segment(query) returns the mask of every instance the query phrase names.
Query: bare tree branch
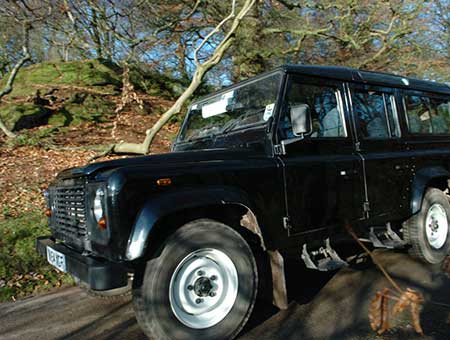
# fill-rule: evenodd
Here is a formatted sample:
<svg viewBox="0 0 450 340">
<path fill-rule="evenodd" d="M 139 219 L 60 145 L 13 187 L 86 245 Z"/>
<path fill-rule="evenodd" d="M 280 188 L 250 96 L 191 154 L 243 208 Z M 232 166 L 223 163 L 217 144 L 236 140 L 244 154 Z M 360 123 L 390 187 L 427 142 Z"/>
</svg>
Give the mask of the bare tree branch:
<svg viewBox="0 0 450 340">
<path fill-rule="evenodd" d="M 113 151 L 116 153 L 129 153 L 146 154 L 154 138 L 161 128 L 175 115 L 179 113 L 186 100 L 191 96 L 201 83 L 205 74 L 221 60 L 224 54 L 232 44 L 234 40 L 234 35 L 242 20 L 254 5 L 257 0 L 246 0 L 237 15 L 235 13 L 235 0 L 233 0 L 230 14 L 215 27 L 203 40 L 198 47 L 203 46 L 213 35 L 218 33 L 221 27 L 228 21 L 233 20 L 230 27 L 225 35 L 221 40 L 210 57 L 202 63 L 196 60 L 196 69 L 190 84 L 169 110 L 165 112 L 153 126 L 152 128 L 146 131 L 146 139 L 140 144 L 122 142 L 114 146 Z M 200 50 L 197 47 L 196 51 Z"/>
<path fill-rule="evenodd" d="M 29 52 L 29 32 L 31 28 L 30 22 L 26 21 L 23 24 L 23 48 L 22 46 L 23 52 L 23 56 L 15 65 L 11 71 L 8 79 L 6 83 L 4 88 L 0 92 L 0 101 L 6 95 L 12 92 L 13 88 L 13 84 L 17 74 L 19 70 L 27 61 L 31 60 L 31 56 Z M 14 139 L 17 135 L 7 128 L 0 118 L 0 128 L 7 136 Z"/>
</svg>

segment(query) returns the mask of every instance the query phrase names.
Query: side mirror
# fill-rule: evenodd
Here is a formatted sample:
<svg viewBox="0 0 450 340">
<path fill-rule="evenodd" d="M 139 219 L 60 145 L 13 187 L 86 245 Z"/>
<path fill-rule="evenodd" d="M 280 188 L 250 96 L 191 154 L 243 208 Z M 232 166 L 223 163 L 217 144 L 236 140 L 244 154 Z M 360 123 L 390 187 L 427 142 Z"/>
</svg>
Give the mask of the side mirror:
<svg viewBox="0 0 450 340">
<path fill-rule="evenodd" d="M 302 136 L 311 132 L 312 130 L 312 126 L 311 113 L 310 108 L 308 104 L 300 104 L 296 105 L 290 107 L 290 115 L 292 127 L 293 134 L 296 136 Z"/>
</svg>

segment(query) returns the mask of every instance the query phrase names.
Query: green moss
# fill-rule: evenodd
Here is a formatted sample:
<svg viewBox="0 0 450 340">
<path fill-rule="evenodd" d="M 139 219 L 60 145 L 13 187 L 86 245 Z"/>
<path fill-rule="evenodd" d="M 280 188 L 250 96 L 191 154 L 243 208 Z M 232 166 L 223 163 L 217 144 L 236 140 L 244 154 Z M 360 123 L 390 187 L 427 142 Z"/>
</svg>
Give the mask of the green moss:
<svg viewBox="0 0 450 340">
<path fill-rule="evenodd" d="M 105 98 L 101 96 L 97 96 L 89 94 L 82 99 L 81 102 L 77 100 L 72 100 L 64 107 L 64 111 L 60 112 L 70 119 L 69 125 L 78 125 L 83 121 L 102 122 L 107 121 L 108 117 L 114 113 L 115 104 Z M 67 119 L 66 122 L 67 125 Z"/>
<path fill-rule="evenodd" d="M 9 300 L 13 297 L 21 297 L 56 286 L 66 283 L 72 283 L 70 277 L 57 271 L 47 263 L 46 259 L 37 254 L 35 247 L 35 241 L 36 237 L 44 235 L 49 235 L 50 231 L 47 226 L 47 221 L 46 217 L 36 212 L 23 215 L 17 218 L 8 218 L 0 222 L 0 302 Z"/>
<path fill-rule="evenodd" d="M 95 87 L 100 91 L 109 91 L 113 88 L 117 89 L 121 87 L 121 75 L 118 68 L 111 64 L 107 64 L 97 60 L 89 60 L 87 61 L 60 62 L 59 63 L 51 62 L 36 64 L 21 69 L 18 73 L 10 97 L 21 97 L 34 95 L 37 89 L 42 88 L 50 88 L 56 85 L 60 85 L 86 87 Z M 4 86 L 7 76 L 0 81 L 0 87 Z"/>
<path fill-rule="evenodd" d="M 48 124 L 59 127 L 65 126 L 69 126 L 73 122 L 73 118 L 69 112 L 63 108 L 62 109 L 55 113 L 50 116 L 48 120 Z"/>
<path fill-rule="evenodd" d="M 39 146 L 46 147 L 46 139 L 50 138 L 57 133 L 64 133 L 65 128 L 57 127 L 46 127 L 36 131 L 28 132 L 23 131 L 19 134 L 18 134 L 16 138 L 6 140 L 6 145 L 10 148 L 14 148 L 20 146 Z M 5 209 L 8 210 L 7 206 Z M 7 213 L 4 214 L 6 217 Z"/>
<path fill-rule="evenodd" d="M 189 80 L 183 79 L 177 79 L 168 75 L 162 74 L 158 72 L 152 71 L 143 71 L 135 67 L 130 70 L 130 79 L 131 83 L 135 86 L 135 88 L 145 92 L 153 96 L 160 96 L 168 99 L 172 99 L 181 95 L 184 90 L 189 84 Z"/>
<path fill-rule="evenodd" d="M 31 103 L 25 103 L 23 104 L 5 104 L 0 106 L 0 116 L 7 127 L 11 130 L 17 130 L 25 128 L 29 128 L 41 125 L 45 123 L 50 113 L 47 109 L 36 105 Z"/>
<path fill-rule="evenodd" d="M 60 62 L 48 62 L 32 65 L 21 69 L 18 74 L 14 86 L 13 92 L 6 97 L 9 104 L 0 105 L 0 116 L 6 124 L 9 129 L 16 130 L 47 124 L 57 127 L 78 125 L 84 121 L 95 122 L 107 122 L 113 114 L 116 106 L 114 97 L 120 96 L 120 90 L 122 86 L 122 69 L 115 64 L 97 60 L 88 60 L 84 61 Z M 130 79 L 137 91 L 144 91 L 155 96 L 170 98 L 176 98 L 188 84 L 189 80 L 178 79 L 150 70 L 142 71 L 137 67 L 131 67 Z M 27 137 L 20 141 L 20 145 L 35 144 L 36 140 Z M 152 107 L 152 112 L 158 114 L 164 110 L 160 107 Z M 133 109 L 136 113 L 144 114 L 147 110 L 139 110 L 136 105 Z M 0 89 L 4 84 L 6 77 L 0 81 Z M 33 104 L 29 99 L 33 97 Z M 36 95 L 39 90 L 39 96 Z"/>
</svg>

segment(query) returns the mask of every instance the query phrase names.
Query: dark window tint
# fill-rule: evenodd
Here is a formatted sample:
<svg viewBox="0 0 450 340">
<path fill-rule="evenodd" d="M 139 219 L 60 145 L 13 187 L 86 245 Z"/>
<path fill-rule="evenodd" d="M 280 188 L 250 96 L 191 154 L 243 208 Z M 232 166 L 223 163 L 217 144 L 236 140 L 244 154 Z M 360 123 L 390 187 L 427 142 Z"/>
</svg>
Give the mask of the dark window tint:
<svg viewBox="0 0 450 340">
<path fill-rule="evenodd" d="M 408 128 L 411 133 L 420 134 L 450 134 L 450 124 L 449 103 L 447 99 L 430 98 L 422 96 L 408 95 L 404 97 L 405 109 L 407 114 Z"/>
<path fill-rule="evenodd" d="M 340 106 L 338 103 L 339 94 L 336 88 L 326 86 L 310 85 L 293 82 L 288 95 L 288 108 L 302 104 L 307 104 L 310 108 L 313 130 L 312 128 L 311 138 L 332 137 L 345 137 L 346 133 L 343 121 L 343 117 Z M 282 117 L 281 126 L 285 138 L 290 138 L 294 137 L 292 130 L 292 125 L 290 120 L 289 111 Z"/>
<path fill-rule="evenodd" d="M 366 138 L 383 138 L 396 137 L 400 135 L 398 121 L 393 110 L 391 95 L 379 92 L 367 91 L 353 91 L 352 102 L 354 115 L 358 125 L 361 135 Z"/>
</svg>

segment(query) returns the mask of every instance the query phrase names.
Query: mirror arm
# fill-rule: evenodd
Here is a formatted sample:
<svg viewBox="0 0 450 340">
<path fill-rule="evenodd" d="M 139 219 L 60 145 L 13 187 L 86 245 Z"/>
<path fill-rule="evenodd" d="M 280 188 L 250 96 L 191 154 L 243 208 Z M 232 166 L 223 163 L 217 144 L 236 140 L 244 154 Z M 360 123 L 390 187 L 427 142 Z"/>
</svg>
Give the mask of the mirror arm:
<svg viewBox="0 0 450 340">
<path fill-rule="evenodd" d="M 304 139 L 304 134 L 300 134 L 302 135 L 293 138 L 285 139 L 287 140 L 282 140 L 281 143 L 283 145 L 288 145 Z"/>
<path fill-rule="evenodd" d="M 280 150 L 279 154 L 284 155 L 286 154 L 286 151 L 285 146 L 296 142 L 304 139 L 304 134 L 301 134 L 300 136 L 288 139 L 282 140 L 279 146 L 281 150 Z"/>
</svg>

